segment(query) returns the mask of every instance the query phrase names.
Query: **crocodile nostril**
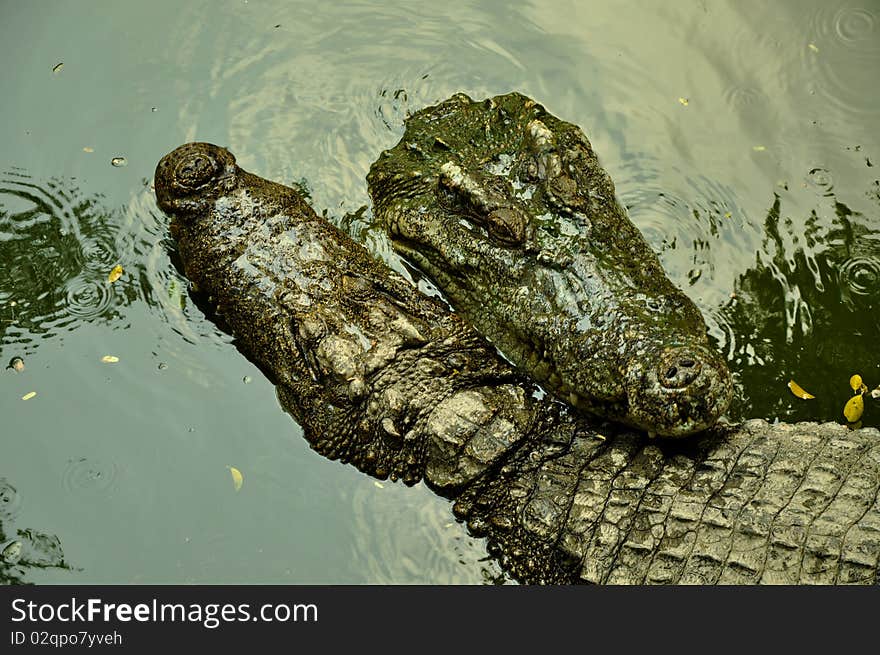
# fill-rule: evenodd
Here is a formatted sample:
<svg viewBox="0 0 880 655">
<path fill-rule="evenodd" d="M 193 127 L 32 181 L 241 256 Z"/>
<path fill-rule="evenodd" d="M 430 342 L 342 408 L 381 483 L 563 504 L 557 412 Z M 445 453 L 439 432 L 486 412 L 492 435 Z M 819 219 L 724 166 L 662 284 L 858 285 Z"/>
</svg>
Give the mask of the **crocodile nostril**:
<svg viewBox="0 0 880 655">
<path fill-rule="evenodd" d="M 660 384 L 666 389 L 681 389 L 693 383 L 699 376 L 701 368 L 700 361 L 695 357 L 690 349 L 680 348 L 674 348 L 664 352 L 661 356 L 656 369 Z"/>
<path fill-rule="evenodd" d="M 215 174 L 219 168 L 216 162 L 210 157 L 201 153 L 190 156 L 180 163 L 177 167 L 174 173 L 177 182 L 185 187 L 194 188 L 199 186 L 209 181 Z"/>
</svg>

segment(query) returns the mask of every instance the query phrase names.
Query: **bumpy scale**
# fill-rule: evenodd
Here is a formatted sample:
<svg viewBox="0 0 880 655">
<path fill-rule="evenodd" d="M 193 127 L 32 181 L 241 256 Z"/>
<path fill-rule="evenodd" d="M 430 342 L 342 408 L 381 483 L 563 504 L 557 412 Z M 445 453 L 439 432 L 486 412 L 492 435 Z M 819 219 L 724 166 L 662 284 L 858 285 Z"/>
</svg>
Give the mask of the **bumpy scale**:
<svg viewBox="0 0 880 655">
<path fill-rule="evenodd" d="M 462 314 L 495 343 L 512 361 L 562 399 L 591 412 L 667 437 L 686 436 L 713 425 L 731 402 L 732 383 L 725 361 L 709 346 L 704 320 L 694 303 L 666 277 L 657 257 L 616 199 L 614 187 L 580 128 L 556 118 L 528 97 L 513 93 L 477 103 L 462 94 L 408 117 L 403 139 L 374 163 L 367 178 L 377 220 L 389 234 L 396 250 L 429 275 Z"/>
<path fill-rule="evenodd" d="M 704 437 L 686 442 L 663 442 L 595 422 L 542 395 L 495 353 L 495 348 L 435 300 L 424 296 L 312 210 L 295 190 L 242 171 L 229 151 L 206 143 L 185 144 L 161 159 L 154 183 L 160 208 L 172 217 L 171 228 L 186 272 L 234 334 L 236 346 L 273 380 L 282 406 L 298 420 L 313 448 L 329 457 L 351 463 L 370 475 L 413 483 L 421 479 L 455 502 L 454 512 L 474 534 L 487 536 L 490 551 L 515 578 L 530 583 L 737 583 L 774 582 L 877 583 L 880 552 L 880 434 L 872 429 L 850 431 L 836 424 L 769 425 L 762 421 L 706 431 Z"/>
</svg>

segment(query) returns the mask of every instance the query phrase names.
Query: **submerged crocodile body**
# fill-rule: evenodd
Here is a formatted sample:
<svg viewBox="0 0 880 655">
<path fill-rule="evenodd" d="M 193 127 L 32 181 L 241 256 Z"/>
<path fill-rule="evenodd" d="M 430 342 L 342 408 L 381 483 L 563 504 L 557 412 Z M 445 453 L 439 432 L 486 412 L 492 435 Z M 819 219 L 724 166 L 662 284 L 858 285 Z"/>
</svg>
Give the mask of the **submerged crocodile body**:
<svg viewBox="0 0 880 655">
<path fill-rule="evenodd" d="M 521 368 L 561 398 L 582 409 L 664 436 L 686 436 L 712 425 L 727 408 L 733 391 L 725 361 L 709 347 L 704 320 L 694 303 L 666 277 L 657 257 L 616 199 L 614 187 L 580 128 L 555 118 L 530 98 L 513 93 L 476 103 L 462 93 L 408 117 L 402 141 L 375 161 L 367 178 L 377 220 L 388 233 L 396 250 L 429 275 L 459 311 Z"/>
<path fill-rule="evenodd" d="M 880 433 L 829 424 L 770 425 L 762 421 L 709 429 L 702 437 L 684 442 L 658 441 L 587 418 L 544 396 L 500 357 L 487 341 L 433 298 L 426 297 L 315 213 L 295 190 L 242 171 L 226 149 L 199 143 L 184 145 L 164 157 L 156 167 L 155 184 L 159 207 L 172 217 L 171 228 L 188 276 L 208 298 L 236 337 L 236 346 L 272 379 L 282 406 L 298 420 L 313 448 L 328 457 L 350 463 L 372 476 L 425 483 L 454 502 L 453 510 L 474 534 L 486 536 L 490 552 L 512 576 L 526 583 L 877 583 L 880 554 Z"/>
</svg>

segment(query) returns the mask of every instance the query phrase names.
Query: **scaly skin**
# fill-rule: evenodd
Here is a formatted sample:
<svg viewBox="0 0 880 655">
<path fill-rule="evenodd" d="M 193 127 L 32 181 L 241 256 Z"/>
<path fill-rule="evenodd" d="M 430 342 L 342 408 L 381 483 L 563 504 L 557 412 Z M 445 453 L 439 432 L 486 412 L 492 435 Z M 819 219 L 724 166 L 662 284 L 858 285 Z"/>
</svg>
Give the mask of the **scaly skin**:
<svg viewBox="0 0 880 655">
<path fill-rule="evenodd" d="M 586 418 L 543 396 L 498 356 L 492 346 L 438 302 L 424 296 L 312 210 L 294 190 L 242 171 L 228 151 L 209 144 L 186 144 L 162 158 L 154 178 L 159 205 L 169 216 L 187 275 L 210 300 L 235 335 L 237 347 L 272 378 L 282 404 L 299 422 L 313 448 L 329 457 L 351 463 L 370 475 L 415 483 L 421 479 L 454 502 L 454 512 L 476 534 L 487 536 L 490 550 L 514 577 L 527 583 L 764 582 L 877 582 L 880 553 L 880 434 L 875 430 L 850 431 L 832 424 L 769 425 L 760 420 L 737 427 L 716 427 L 694 442 L 660 442 Z"/>
<path fill-rule="evenodd" d="M 684 437 L 714 424 L 727 408 L 733 391 L 724 359 L 710 348 L 703 318 L 693 302 L 666 278 L 658 259 L 616 199 L 614 187 L 580 128 L 554 117 L 529 98 L 513 93 L 477 103 L 462 94 L 408 117 L 403 139 L 371 166 L 368 182 L 377 220 L 389 234 L 396 250 L 429 275 L 462 314 L 495 343 L 514 363 L 561 398 L 580 408 L 664 436 Z"/>
</svg>

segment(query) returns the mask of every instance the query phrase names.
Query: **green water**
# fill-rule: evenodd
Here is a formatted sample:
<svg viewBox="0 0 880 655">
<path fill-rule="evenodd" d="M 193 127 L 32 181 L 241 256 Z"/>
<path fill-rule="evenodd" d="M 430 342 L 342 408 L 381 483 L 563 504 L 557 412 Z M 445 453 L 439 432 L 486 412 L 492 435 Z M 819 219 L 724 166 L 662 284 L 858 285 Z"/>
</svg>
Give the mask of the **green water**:
<svg viewBox="0 0 880 655">
<path fill-rule="evenodd" d="M 24 371 L 0 370 L 0 548 L 19 540 L 24 551 L 0 564 L 0 579 L 47 583 L 411 583 L 485 583 L 503 578 L 483 545 L 452 519 L 450 504 L 425 488 L 377 482 L 309 451 L 298 426 L 280 409 L 270 384 L 191 303 L 185 281 L 170 263 L 166 220 L 156 208 L 150 182 L 158 158 L 184 141 L 206 140 L 230 147 L 244 168 L 279 182 L 306 181 L 316 208 L 337 221 L 368 203 L 364 178 L 371 162 L 399 139 L 406 114 L 461 90 L 476 98 L 517 90 L 533 96 L 557 116 L 583 126 L 635 221 L 658 251 L 670 276 L 698 303 L 738 382 L 731 416 L 841 421 L 851 373 L 860 373 L 870 388 L 879 385 L 880 289 L 880 2 L 640 2 L 297 3 L 251 2 L 0 2 L 0 145 L 0 363 L 22 356 Z M 785 385 L 792 378 L 817 398 L 797 400 Z M 864 424 L 880 426 L 880 404 L 867 403 Z M 369 232 L 369 246 L 391 260 L 388 246 Z M 244 485 L 236 493 L 228 466 L 241 470 Z M 117 263 L 125 270 L 113 285 L 106 278 Z"/>
</svg>

